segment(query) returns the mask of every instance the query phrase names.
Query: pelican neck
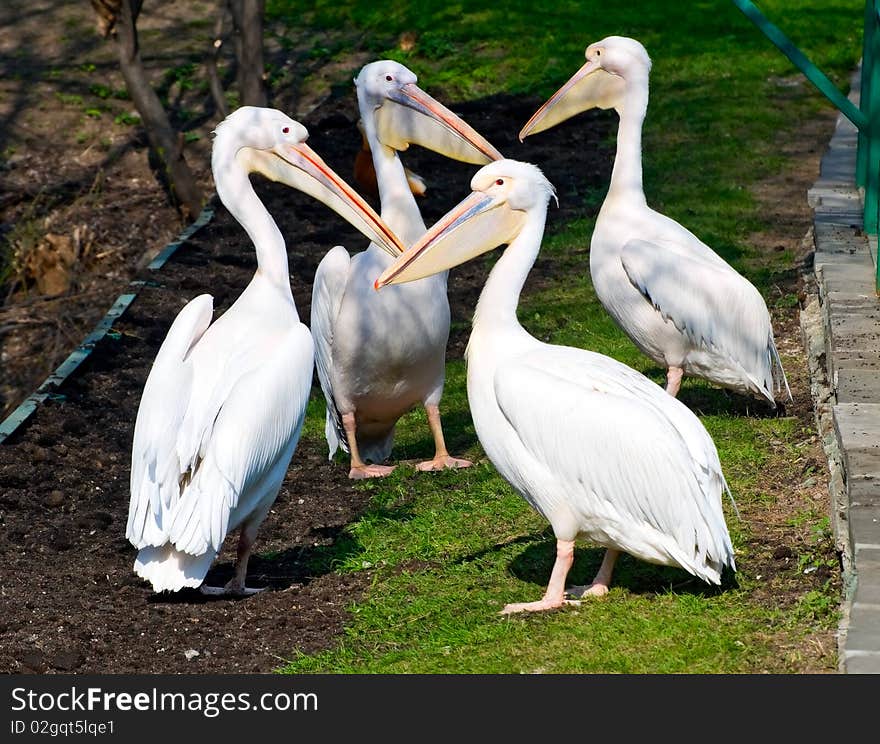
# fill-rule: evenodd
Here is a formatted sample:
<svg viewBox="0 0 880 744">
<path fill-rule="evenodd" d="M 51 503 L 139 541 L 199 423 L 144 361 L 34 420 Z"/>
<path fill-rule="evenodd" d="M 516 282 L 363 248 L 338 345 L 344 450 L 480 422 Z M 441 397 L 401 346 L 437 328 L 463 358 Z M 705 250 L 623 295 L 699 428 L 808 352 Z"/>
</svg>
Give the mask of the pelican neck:
<svg viewBox="0 0 880 744">
<path fill-rule="evenodd" d="M 414 196 L 410 188 L 402 162 L 397 151 L 383 144 L 373 135 L 368 135 L 379 190 L 380 206 L 380 216 L 402 240 L 407 245 L 411 245 L 425 232 L 426 228 Z"/>
<path fill-rule="evenodd" d="M 401 238 L 405 245 L 411 245 L 425 232 L 426 228 L 413 194 L 409 186 L 404 167 L 397 151 L 381 142 L 376 129 L 375 112 L 378 108 L 372 105 L 358 89 L 358 99 L 364 135 L 370 148 L 380 199 L 380 215 L 385 223 Z"/>
<path fill-rule="evenodd" d="M 623 98 L 616 108 L 619 118 L 615 159 L 608 192 L 608 198 L 617 198 L 625 195 L 629 200 L 636 199 L 644 203 L 645 199 L 643 187 L 642 156 L 642 128 L 647 111 L 649 92 L 647 75 L 627 79 Z"/>
<path fill-rule="evenodd" d="M 245 149 L 230 152 L 218 147 L 216 141 L 212 165 L 216 191 L 221 201 L 230 213 L 242 226 L 250 238 L 255 249 L 258 267 L 256 272 L 292 300 L 288 260 L 284 238 L 276 223 L 255 191 L 249 177 L 249 170 L 243 161 Z"/>
<path fill-rule="evenodd" d="M 492 269 L 480 295 L 474 315 L 473 324 L 474 330 L 481 326 L 506 327 L 514 327 L 523 330 L 517 318 L 517 309 L 522 289 L 537 257 L 540 247 L 546 219 L 546 204 L 541 208 L 536 208 L 529 211 L 524 226 L 516 238 L 512 240 Z"/>
</svg>

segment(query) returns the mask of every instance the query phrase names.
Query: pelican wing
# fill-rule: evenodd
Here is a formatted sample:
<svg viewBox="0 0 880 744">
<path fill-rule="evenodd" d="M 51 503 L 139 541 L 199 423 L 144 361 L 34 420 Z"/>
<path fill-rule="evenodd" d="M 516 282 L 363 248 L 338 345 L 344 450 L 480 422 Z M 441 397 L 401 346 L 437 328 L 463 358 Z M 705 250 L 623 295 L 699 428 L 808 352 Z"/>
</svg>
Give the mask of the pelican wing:
<svg viewBox="0 0 880 744">
<path fill-rule="evenodd" d="M 747 376 L 772 399 L 773 380 L 771 371 L 774 351 L 771 323 L 764 299 L 751 283 L 726 264 L 676 241 L 635 239 L 627 242 L 620 253 L 623 268 L 632 283 L 666 319 L 671 322 L 697 346 L 703 346 L 723 355 L 742 368 Z"/>
<path fill-rule="evenodd" d="M 166 540 L 169 517 L 176 505 L 180 491 L 179 484 L 185 470 L 179 458 L 176 442 L 189 403 L 192 390 L 193 368 L 189 353 L 209 326 L 213 312 L 213 298 L 206 294 L 191 300 L 175 318 L 156 356 L 144 388 L 135 424 L 130 475 L 130 500 L 126 536 L 138 549 L 148 545 L 161 546 Z"/>
<path fill-rule="evenodd" d="M 235 380 L 210 423 L 210 432 L 203 437 L 198 461 L 173 513 L 168 538 L 178 550 L 195 555 L 219 550 L 229 529 L 230 516 L 236 508 L 245 516 L 266 506 L 261 501 L 266 495 L 274 495 L 273 482 L 283 476 L 300 434 L 311 387 L 314 352 L 310 333 L 301 325 L 296 325 L 282 337 L 268 338 L 257 350 L 251 350 L 246 361 L 240 356 L 237 363 L 225 365 L 224 375 Z M 251 501 L 245 504 L 240 502 L 241 494 L 248 494 Z"/>
<path fill-rule="evenodd" d="M 722 565 L 733 564 L 733 553 L 721 506 L 721 491 L 726 488 L 713 442 L 699 421 L 688 409 L 634 370 L 598 354 L 564 347 L 546 347 L 516 358 L 500 366 L 493 381 L 498 403 L 535 467 L 523 467 L 523 479 L 539 474 L 535 489 L 547 499 L 542 510 L 574 509 L 579 524 L 601 522 L 600 530 L 629 552 L 660 563 L 676 563 L 704 579 L 718 583 Z"/>
<path fill-rule="evenodd" d="M 348 452 L 347 442 L 341 418 L 333 395 L 332 380 L 332 354 L 333 334 L 351 266 L 351 258 L 343 246 L 335 246 L 325 256 L 320 263 L 316 272 L 313 287 L 310 324 L 315 346 L 315 358 L 317 373 L 326 403 L 325 435 L 329 448 L 329 458 L 332 458 L 338 447 Z"/>
</svg>

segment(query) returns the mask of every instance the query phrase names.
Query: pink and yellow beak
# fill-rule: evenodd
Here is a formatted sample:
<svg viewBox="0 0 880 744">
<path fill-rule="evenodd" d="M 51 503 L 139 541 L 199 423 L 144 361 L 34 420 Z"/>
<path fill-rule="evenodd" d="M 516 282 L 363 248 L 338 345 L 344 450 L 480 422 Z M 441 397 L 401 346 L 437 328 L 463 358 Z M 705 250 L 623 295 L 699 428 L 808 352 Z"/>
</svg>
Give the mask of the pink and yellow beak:
<svg viewBox="0 0 880 744">
<path fill-rule="evenodd" d="M 381 275 L 375 282 L 374 286 L 377 290 L 387 285 L 409 282 L 442 272 L 513 240 L 521 229 L 525 219 L 525 212 L 511 209 L 505 200 L 500 200 L 476 190 L 434 224 L 428 231 L 389 267 Z"/>
<path fill-rule="evenodd" d="M 313 149 L 302 142 L 297 144 L 288 143 L 277 145 L 270 150 L 250 150 L 250 156 L 253 168 L 270 179 L 298 189 L 323 202 L 351 224 L 373 242 L 395 258 L 406 250 L 399 238 L 364 199 L 323 161 Z"/>
<path fill-rule="evenodd" d="M 525 137 L 550 128 L 581 112 L 594 108 L 612 108 L 617 105 L 622 95 L 625 83 L 622 78 L 603 69 L 597 60 L 589 60 L 554 94 L 535 112 L 518 134 L 521 142 Z"/>
<path fill-rule="evenodd" d="M 469 163 L 482 165 L 503 158 L 500 152 L 480 134 L 449 109 L 425 92 L 414 83 L 407 83 L 396 88 L 376 111 L 375 116 L 377 131 L 380 141 L 387 146 L 399 151 L 405 151 L 411 143 L 420 145 L 447 157 Z"/>
</svg>

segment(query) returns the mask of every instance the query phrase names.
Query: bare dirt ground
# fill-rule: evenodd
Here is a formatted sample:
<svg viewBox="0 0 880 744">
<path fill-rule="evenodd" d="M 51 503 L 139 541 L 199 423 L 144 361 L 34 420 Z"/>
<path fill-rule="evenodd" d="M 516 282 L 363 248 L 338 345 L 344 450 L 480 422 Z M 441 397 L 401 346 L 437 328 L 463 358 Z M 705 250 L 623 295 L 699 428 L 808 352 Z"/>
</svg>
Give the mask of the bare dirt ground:
<svg viewBox="0 0 880 744">
<path fill-rule="evenodd" d="M 345 607 L 370 585 L 370 572 L 340 576 L 320 560 L 325 551 L 364 508 L 366 497 L 350 487 L 343 469 L 327 464 L 324 448 L 300 445 L 273 510 L 262 529 L 249 580 L 271 590 L 244 601 L 207 601 L 195 592 L 157 598 L 131 571 L 134 551 L 124 538 L 131 435 L 140 394 L 153 357 L 174 315 L 193 296 L 209 290 L 219 312 L 229 306 L 250 278 L 256 264 L 242 230 L 218 204 L 217 215 L 154 276 L 143 265 L 184 227 L 155 179 L 139 128 L 125 123 L 131 103 L 111 93 L 122 88 L 112 46 L 94 33 L 88 3 L 11 0 L 0 11 L 0 223 L 7 245 L 16 253 L 16 272 L 6 283 L 0 313 L 0 407 L 8 411 L 39 384 L 97 322 L 133 278 L 147 281 L 134 303 L 76 373 L 0 449 L 0 672 L 256 672 L 276 668 L 288 651 L 313 652 L 336 644 L 346 616 Z M 785 608 L 808 587 L 839 578 L 826 568 L 804 577 L 792 561 L 810 537 L 790 522 L 808 504 L 825 510 L 824 460 L 816 438 L 807 435 L 802 448 L 803 483 L 767 483 L 781 505 L 752 521 L 751 562 L 767 580 L 766 603 Z M 541 165 L 564 199 L 549 215 L 548 231 L 584 213 L 584 186 L 608 181 L 611 153 L 599 146 L 613 119 L 597 115 L 591 128 L 580 121 L 528 144 L 528 159 Z M 805 196 L 832 128 L 831 116 L 804 123 L 799 137 L 786 140 L 794 161 L 782 176 L 761 184 L 756 195 L 775 218 L 773 231 L 752 236 L 761 251 L 791 250 L 802 260 L 810 215 Z M 288 238 L 292 282 L 301 317 L 308 319 L 311 283 L 318 261 L 334 243 L 357 251 L 365 240 L 321 205 L 293 191 L 261 183 L 258 188 Z M 310 143 L 339 172 L 349 178 L 360 140 L 355 127 L 357 115 L 347 70 L 330 69 L 310 78 L 276 106 L 299 116 L 311 131 Z M 177 69 L 208 48 L 214 4 L 158 2 L 148 7 L 142 26 L 144 53 L 156 70 Z M 514 133 L 541 101 L 501 97 L 452 106 L 504 153 L 525 158 Z M 806 432 L 814 430 L 808 380 L 795 306 L 773 308 L 774 323 L 795 399 L 786 414 L 797 416 Z M 463 196 L 472 170 L 414 149 L 406 163 L 429 180 L 423 211 L 428 225 Z M 469 320 L 486 268 L 476 261 L 455 271 L 449 283 L 454 322 Z M 785 652 L 805 671 L 834 670 L 836 647 L 831 631 Z M 210 192 L 207 157 L 215 116 L 192 119 L 190 160 Z M 181 84 L 183 72 L 167 88 L 193 111 L 211 111 L 204 94 Z M 207 580 L 221 584 L 230 574 L 234 547 L 230 541 Z M 198 6 L 209 21 L 180 32 L 182 5 Z M 553 260 L 540 259 L 526 289 L 533 290 L 554 275 Z M 800 276 L 795 269 L 779 283 L 780 297 L 800 291 Z M 467 331 L 452 336 L 448 355 L 461 356 Z M 355 54 L 354 68 L 369 59 Z"/>
</svg>

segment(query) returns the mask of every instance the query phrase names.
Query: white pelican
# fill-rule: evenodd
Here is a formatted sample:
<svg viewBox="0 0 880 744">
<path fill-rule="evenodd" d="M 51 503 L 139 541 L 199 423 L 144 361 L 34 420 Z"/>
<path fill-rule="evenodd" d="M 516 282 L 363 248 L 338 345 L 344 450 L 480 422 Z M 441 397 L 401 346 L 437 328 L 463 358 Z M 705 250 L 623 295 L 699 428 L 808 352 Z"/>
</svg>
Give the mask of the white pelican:
<svg viewBox="0 0 880 744">
<path fill-rule="evenodd" d="M 396 255 L 403 247 L 377 214 L 305 144 L 308 133 L 303 126 L 275 109 L 241 107 L 217 126 L 212 155 L 212 168 L 218 197 L 247 232 L 256 249 L 258 268 L 249 284 L 232 306 L 212 324 L 212 297 L 208 293 L 194 298 L 177 315 L 157 355 L 145 385 L 135 424 L 130 481 L 131 494 L 126 536 L 139 551 L 133 568 L 158 591 L 200 586 L 228 533 L 241 526 L 234 576 L 223 590 L 202 589 L 207 592 L 250 593 L 245 587 L 247 565 L 256 533 L 275 499 L 300 435 L 313 374 L 313 343 L 309 330 L 300 322 L 291 291 L 285 243 L 278 228 L 251 185 L 248 175 L 252 171 L 299 189 L 324 202 L 377 243 Z"/>
<path fill-rule="evenodd" d="M 535 165 L 504 159 L 481 168 L 471 182 L 473 193 L 445 216 L 376 280 L 376 287 L 412 280 L 450 268 L 506 242 L 508 247 L 492 269 L 478 302 L 466 355 L 468 400 L 479 441 L 497 470 L 552 525 L 557 541 L 556 559 L 544 598 L 536 602 L 506 605 L 503 613 L 551 609 L 565 603 L 565 579 L 572 564 L 575 538 L 584 537 L 608 548 L 592 585 L 570 589 L 569 594 L 600 596 L 607 593 L 617 555 L 622 550 L 651 563 L 679 566 L 708 582 L 718 584 L 725 564 L 735 570 L 733 550 L 722 510 L 721 495 L 726 488 L 715 446 L 699 419 L 683 404 L 636 371 L 608 357 L 586 350 L 542 343 L 527 333 L 516 319 L 519 294 L 539 251 L 552 186 Z"/>
<path fill-rule="evenodd" d="M 416 466 L 420 471 L 469 466 L 469 461 L 449 456 L 444 440 L 439 410 L 445 375 L 445 355 L 450 323 L 446 271 L 418 283 L 379 294 L 372 290 L 372 279 L 393 262 L 377 245 L 351 257 L 342 246 L 332 248 L 318 266 L 313 287 L 311 326 L 316 346 L 316 365 L 327 408 L 325 431 L 331 459 L 339 446 L 350 455 L 350 478 L 384 477 L 394 469 L 381 463 L 390 455 L 397 419 L 420 403 L 424 406 L 435 445 L 435 457 Z M 420 89 L 412 72 L 397 62 L 386 60 L 366 64 L 355 81 L 364 134 L 372 154 L 380 196 L 382 218 L 408 246 L 426 230 L 398 153 L 414 143 L 464 162 L 484 164 L 502 155 L 460 118 Z"/>
<path fill-rule="evenodd" d="M 590 270 L 596 294 L 607 311 L 641 351 L 667 370 L 667 392 L 676 396 L 684 374 L 701 377 L 728 388 L 763 399 L 776 408 L 774 393 L 784 388 L 790 401 L 791 395 L 774 341 L 770 317 L 764 299 L 755 287 L 683 226 L 647 206 L 642 183 L 641 134 L 648 103 L 650 60 L 642 44 L 633 39 L 611 36 L 586 48 L 587 62 L 536 112 L 520 132 L 520 139 L 551 127 L 590 107 L 615 108 L 619 117 L 616 155 L 609 190 L 598 216 L 591 241 Z"/>
</svg>

